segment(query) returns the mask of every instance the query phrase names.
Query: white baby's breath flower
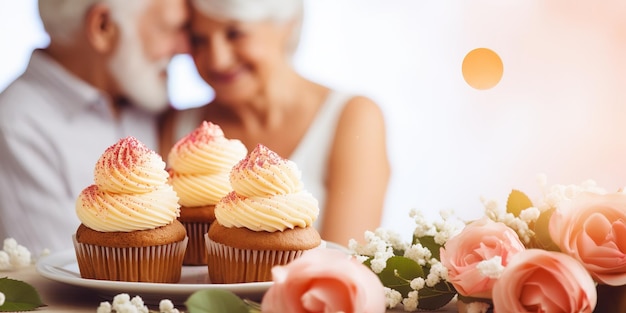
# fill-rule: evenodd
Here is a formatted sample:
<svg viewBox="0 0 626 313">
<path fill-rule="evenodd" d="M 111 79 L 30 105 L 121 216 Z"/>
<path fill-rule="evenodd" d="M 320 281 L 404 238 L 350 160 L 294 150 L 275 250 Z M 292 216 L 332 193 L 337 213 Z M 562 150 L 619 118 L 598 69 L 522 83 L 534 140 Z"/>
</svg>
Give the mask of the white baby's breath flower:
<svg viewBox="0 0 626 313">
<path fill-rule="evenodd" d="M 148 313 L 149 311 L 147 307 L 145 305 L 143 300 L 140 296 L 136 296 L 131 299 L 130 303 L 138 309 L 136 310 L 140 313 Z"/>
<path fill-rule="evenodd" d="M 499 205 L 497 200 L 493 199 L 488 199 L 484 197 L 481 197 L 480 199 L 486 211 L 495 212 L 499 212 Z"/>
<path fill-rule="evenodd" d="M 364 234 L 365 240 L 365 244 L 359 244 L 355 241 L 350 240 L 349 245 L 349 249 L 355 253 L 360 255 L 373 256 L 380 251 L 386 251 L 388 244 L 374 233 L 375 232 L 370 231 L 366 231 Z"/>
<path fill-rule="evenodd" d="M 9 254 L 8 253 L 4 251 L 0 251 L 0 271 L 13 269 L 12 268 L 12 266 Z"/>
<path fill-rule="evenodd" d="M 417 277 L 410 282 L 410 287 L 413 289 L 418 291 L 425 287 L 425 280 L 421 277 Z"/>
<path fill-rule="evenodd" d="M 128 304 L 130 304 L 130 295 L 126 293 L 121 293 L 114 296 L 112 304 L 112 308 L 115 310 L 118 310 L 118 306 Z"/>
<path fill-rule="evenodd" d="M 534 231 L 529 228 L 529 223 L 537 220 L 541 211 L 536 207 L 531 207 L 520 212 L 520 217 L 517 217 L 511 213 L 497 210 L 486 211 L 486 216 L 493 221 L 503 223 L 516 232 L 522 242 L 528 244 L 534 235 Z"/>
<path fill-rule="evenodd" d="M 504 222 L 506 225 L 515 230 L 523 230 L 524 228 L 528 228 L 528 224 L 523 221 L 520 219 L 515 217 L 511 214 L 510 213 L 505 216 L 507 217 Z"/>
<path fill-rule="evenodd" d="M 375 273 L 378 274 L 379 274 L 385 269 L 386 265 L 386 259 L 382 260 L 383 259 L 372 259 L 370 265 L 371 270 Z"/>
<path fill-rule="evenodd" d="M 361 245 L 351 240 L 349 243 L 349 248 L 354 254 L 367 257 L 371 257 L 370 267 L 375 273 L 379 273 L 385 269 L 387 260 L 394 256 L 394 250 L 390 243 L 387 241 L 395 235 L 380 229 L 375 232 L 366 231 L 364 235 L 366 243 Z M 360 260 L 363 262 L 364 259 L 361 256 Z"/>
<path fill-rule="evenodd" d="M 165 300 L 161 300 L 159 304 L 159 310 L 162 311 L 166 311 L 170 310 L 174 308 L 174 306 L 171 300 L 167 299 L 163 299 Z"/>
<path fill-rule="evenodd" d="M 388 288 L 389 287 L 384 287 L 385 295 L 385 299 L 387 308 L 394 308 L 399 304 L 400 304 L 402 300 L 402 296 L 401 293 L 394 289 Z"/>
<path fill-rule="evenodd" d="M 502 266 L 502 260 L 501 256 L 495 256 L 493 258 L 479 262 L 476 267 L 483 276 L 495 279 L 499 278 L 504 270 L 504 266 Z"/>
<path fill-rule="evenodd" d="M 376 236 L 393 248 L 393 249 L 402 250 L 406 249 L 407 243 L 403 241 L 399 233 L 389 230 L 382 228 L 378 228 L 375 232 Z"/>
<path fill-rule="evenodd" d="M 485 313 L 489 310 L 490 306 L 488 303 L 476 301 L 477 302 L 472 302 L 468 304 L 467 305 L 466 309 L 468 313 Z"/>
<path fill-rule="evenodd" d="M 520 214 L 519 218 L 527 224 L 531 222 L 535 222 L 539 217 L 541 212 L 538 208 L 534 207 L 530 207 L 526 209 L 525 209 L 520 212 Z"/>
<path fill-rule="evenodd" d="M 415 223 L 414 236 L 418 237 L 433 236 L 437 233 L 435 226 L 425 218 L 424 213 L 415 209 L 411 209 L 410 216 L 414 218 Z"/>
<path fill-rule="evenodd" d="M 439 260 L 435 259 L 431 259 L 430 265 L 431 263 L 431 269 L 430 271 L 435 273 L 439 276 L 443 278 L 445 278 L 447 275 L 447 269 Z"/>
<path fill-rule="evenodd" d="M 412 291 L 408 293 L 408 297 L 402 300 L 402 303 L 405 311 L 416 311 L 419 303 L 418 296 L 418 292 L 416 291 Z"/>
<path fill-rule="evenodd" d="M 427 248 L 418 243 L 409 247 L 409 248 L 405 250 L 404 257 L 406 257 L 416 262 L 420 265 L 422 266 L 426 264 L 426 260 L 430 259 L 432 255 L 431 251 Z"/>
<path fill-rule="evenodd" d="M 12 265 L 16 268 L 22 268 L 30 265 L 31 263 L 31 254 L 29 250 L 23 246 L 19 245 L 16 246 L 12 252 L 13 253 L 9 252 L 9 253 L 11 260 Z"/>
<path fill-rule="evenodd" d="M 605 189 L 597 185 L 595 181 L 591 180 L 587 180 L 578 185 L 573 184 L 569 185 L 563 185 L 559 184 L 553 185 L 548 188 L 545 188 L 543 199 L 539 202 L 537 206 L 541 212 L 543 212 L 551 208 L 559 208 L 563 202 L 570 200 L 584 192 L 588 192 L 598 194 L 606 194 L 607 192 Z"/>
<path fill-rule="evenodd" d="M 18 245 L 17 241 L 13 238 L 6 238 L 3 243 L 3 250 L 10 254 L 14 252 L 17 249 Z"/>
<path fill-rule="evenodd" d="M 0 270 L 6 270 L 17 269 L 28 266 L 32 263 L 31 254 L 29 250 L 23 246 L 19 245 L 14 238 L 6 238 L 3 242 L 3 248 L 0 252 Z"/>
<path fill-rule="evenodd" d="M 434 239 L 437 244 L 442 245 L 450 239 L 460 233 L 465 226 L 465 223 L 457 219 L 453 218 L 446 218 L 438 228 L 439 230 L 435 235 Z"/>
<path fill-rule="evenodd" d="M 165 300 L 161 300 L 159 304 L 159 311 L 162 313 L 179 313 L 179 312 L 174 306 L 174 305 L 171 300 L 167 299 L 163 299 Z"/>
<path fill-rule="evenodd" d="M 362 263 L 366 262 L 369 258 L 370 257 L 359 255 L 354 255 L 355 258 L 358 262 Z"/>
<path fill-rule="evenodd" d="M 359 244 L 357 240 L 352 238 L 353 239 L 349 239 L 348 244 L 348 249 L 354 253 L 357 253 L 356 250 L 359 249 Z"/>
<path fill-rule="evenodd" d="M 430 287 L 434 286 L 438 283 L 443 280 L 443 281 L 447 280 L 448 276 L 448 271 L 446 267 L 436 259 L 431 259 L 431 266 L 430 271 L 426 279 L 426 285 Z"/>
<path fill-rule="evenodd" d="M 426 279 L 425 281 L 427 286 L 429 287 L 433 287 L 441 281 L 441 280 L 440 276 L 437 275 L 431 272 L 431 273 L 428 274 Z"/>
<path fill-rule="evenodd" d="M 111 304 L 107 301 L 103 302 L 101 302 L 98 308 L 96 313 L 110 313 L 112 312 L 112 308 Z"/>
<path fill-rule="evenodd" d="M 4 303 L 6 299 L 6 297 L 4 293 L 0 292 L 0 306 L 4 305 Z"/>
<path fill-rule="evenodd" d="M 144 302 L 142 298 L 139 296 L 134 296 L 130 301 L 131 303 L 137 307 L 141 307 L 144 306 Z"/>
<path fill-rule="evenodd" d="M 443 220 L 446 220 L 454 218 L 455 214 L 454 215 L 454 210 L 449 209 L 447 210 L 444 209 L 439 212 L 439 214 Z"/>
<path fill-rule="evenodd" d="M 129 302 L 125 302 L 127 303 L 121 303 L 116 306 L 115 305 L 115 309 L 116 313 L 140 313 L 137 307 L 131 303 Z"/>
</svg>

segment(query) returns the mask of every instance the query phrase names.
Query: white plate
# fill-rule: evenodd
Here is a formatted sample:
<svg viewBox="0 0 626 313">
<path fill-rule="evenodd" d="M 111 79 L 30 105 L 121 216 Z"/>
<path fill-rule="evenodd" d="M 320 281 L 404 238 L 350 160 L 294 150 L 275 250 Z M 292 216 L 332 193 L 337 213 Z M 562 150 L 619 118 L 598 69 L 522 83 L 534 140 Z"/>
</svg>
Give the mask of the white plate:
<svg viewBox="0 0 626 313">
<path fill-rule="evenodd" d="M 146 303 L 157 304 L 163 299 L 168 299 L 178 304 L 182 304 L 193 292 L 204 289 L 222 289 L 231 291 L 243 298 L 247 298 L 259 301 L 267 290 L 274 282 L 264 282 L 229 284 L 214 284 L 208 283 L 208 272 L 206 266 L 183 266 L 180 283 L 152 283 L 128 282 L 88 279 L 82 278 L 79 271 L 74 249 L 48 255 L 38 261 L 36 267 L 38 272 L 46 278 L 71 285 L 90 288 L 96 290 L 98 294 L 111 302 L 114 296 L 121 293 L 127 293 L 132 297 L 139 294 Z"/>
<path fill-rule="evenodd" d="M 96 290 L 100 296 L 104 297 L 108 301 L 112 301 L 114 296 L 121 293 L 127 293 L 132 297 L 138 294 L 147 304 L 158 304 L 161 299 L 168 299 L 177 304 L 182 304 L 195 291 L 206 289 L 219 289 L 228 290 L 243 298 L 259 301 L 273 282 L 264 282 L 229 284 L 214 284 L 208 283 L 208 274 L 206 266 L 183 266 L 180 283 L 149 283 L 127 282 L 87 279 L 81 277 L 75 255 L 75 251 L 71 249 L 49 255 L 39 260 L 36 265 L 37 271 L 43 276 L 52 280 L 76 286 L 84 287 Z M 346 251 L 344 247 L 334 243 L 326 242 L 326 247 Z"/>
</svg>

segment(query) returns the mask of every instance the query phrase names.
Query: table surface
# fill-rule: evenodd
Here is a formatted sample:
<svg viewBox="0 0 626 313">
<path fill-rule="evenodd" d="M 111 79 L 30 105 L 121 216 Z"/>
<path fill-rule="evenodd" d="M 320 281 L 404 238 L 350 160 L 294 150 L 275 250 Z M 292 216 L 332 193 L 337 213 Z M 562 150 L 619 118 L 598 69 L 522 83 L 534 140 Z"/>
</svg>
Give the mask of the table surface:
<svg viewBox="0 0 626 313">
<path fill-rule="evenodd" d="M 46 306 L 38 309 L 37 311 L 54 312 L 87 312 L 94 313 L 101 302 L 106 301 L 112 302 L 112 299 L 105 299 L 101 297 L 93 290 L 88 288 L 84 288 L 55 281 L 42 276 L 37 271 L 34 265 L 17 270 L 4 272 L 0 272 L 0 277 L 7 277 L 26 282 L 33 286 L 39 293 Z M 431 312 L 457 312 L 455 303 L 451 303 L 440 310 Z M 400 309 L 390 310 L 387 312 L 404 312 Z M 150 309 L 157 310 L 159 308 L 149 305 Z M 183 311 L 184 307 L 176 306 L 179 310 Z"/>
</svg>

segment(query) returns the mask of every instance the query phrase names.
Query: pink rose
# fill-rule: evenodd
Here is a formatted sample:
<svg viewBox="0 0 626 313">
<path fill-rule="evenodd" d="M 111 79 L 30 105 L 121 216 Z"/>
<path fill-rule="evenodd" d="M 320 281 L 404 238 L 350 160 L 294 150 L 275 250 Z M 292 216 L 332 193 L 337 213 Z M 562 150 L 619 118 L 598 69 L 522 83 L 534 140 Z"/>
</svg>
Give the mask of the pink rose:
<svg viewBox="0 0 626 313">
<path fill-rule="evenodd" d="M 487 218 L 483 218 L 469 224 L 457 235 L 449 239 L 440 251 L 440 258 L 442 263 L 448 270 L 448 279 L 461 295 L 482 298 L 491 298 L 491 292 L 497 276 L 491 277 L 484 275 L 478 267 L 481 262 L 491 260 L 497 257 L 501 258 L 499 265 L 506 266 L 514 255 L 526 249 L 517 234 L 510 228 L 503 223 L 495 222 Z"/>
<path fill-rule="evenodd" d="M 597 299 L 595 284 L 590 275 L 580 263 L 571 257 L 563 253 L 538 249 L 530 249 L 517 254 L 504 270 L 501 276 L 494 286 L 492 298 L 494 306 L 494 312 L 570 312 L 591 313 L 595 307 Z"/>
<path fill-rule="evenodd" d="M 385 312 L 386 308 L 384 287 L 378 277 L 366 266 L 338 250 L 330 249 L 315 249 L 305 253 L 299 258 L 284 266 L 275 266 L 272 270 L 274 283 L 266 293 L 262 300 L 262 312 L 273 313 L 326 312 L 357 312 L 370 313 Z"/>
<path fill-rule="evenodd" d="M 602 194 L 586 193 L 562 204 L 554 213 L 550 219 L 549 227 L 550 235 L 561 251 L 573 257 L 583 264 L 595 280 L 601 283 L 616 286 L 626 284 L 626 194 L 622 193 Z"/>
</svg>

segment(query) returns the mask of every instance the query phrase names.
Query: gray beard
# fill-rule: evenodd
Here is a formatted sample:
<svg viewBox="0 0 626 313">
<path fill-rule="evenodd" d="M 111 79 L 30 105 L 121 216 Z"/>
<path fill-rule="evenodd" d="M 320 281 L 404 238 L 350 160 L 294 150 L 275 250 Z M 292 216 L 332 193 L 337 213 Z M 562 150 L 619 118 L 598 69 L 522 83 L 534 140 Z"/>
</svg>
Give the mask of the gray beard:
<svg viewBox="0 0 626 313">
<path fill-rule="evenodd" d="M 142 110 L 152 113 L 160 113 L 167 109 L 169 105 L 166 79 L 161 74 L 166 70 L 169 60 L 160 60 L 152 62 L 146 58 L 139 37 L 131 32 L 122 30 L 122 34 L 117 51 L 116 50 L 109 63 L 109 67 L 111 74 L 117 83 L 123 94 L 134 106 Z"/>
</svg>

